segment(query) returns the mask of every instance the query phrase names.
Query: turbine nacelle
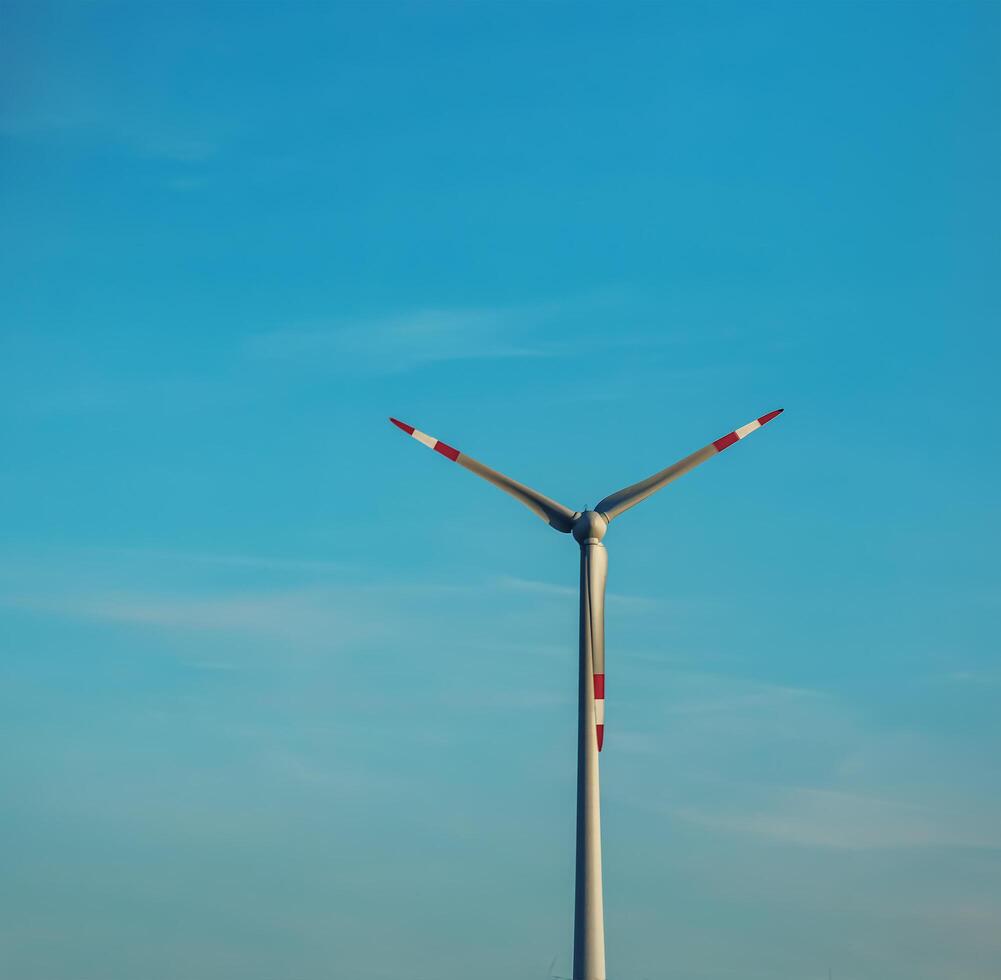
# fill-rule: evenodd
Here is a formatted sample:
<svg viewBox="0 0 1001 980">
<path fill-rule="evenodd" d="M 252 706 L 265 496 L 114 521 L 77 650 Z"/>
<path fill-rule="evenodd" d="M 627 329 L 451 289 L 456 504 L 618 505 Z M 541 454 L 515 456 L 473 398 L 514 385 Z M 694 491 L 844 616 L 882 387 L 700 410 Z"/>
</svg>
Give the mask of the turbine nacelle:
<svg viewBox="0 0 1001 980">
<path fill-rule="evenodd" d="M 582 545 L 600 543 L 608 527 L 608 523 L 604 516 L 595 510 L 585 510 L 576 517 L 572 526 L 573 537 Z"/>
</svg>

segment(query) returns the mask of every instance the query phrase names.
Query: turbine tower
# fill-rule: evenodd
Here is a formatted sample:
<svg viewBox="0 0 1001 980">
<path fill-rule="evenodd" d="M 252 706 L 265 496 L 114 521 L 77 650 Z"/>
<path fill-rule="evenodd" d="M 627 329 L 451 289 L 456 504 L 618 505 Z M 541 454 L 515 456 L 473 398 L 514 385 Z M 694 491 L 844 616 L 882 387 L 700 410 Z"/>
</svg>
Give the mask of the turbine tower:
<svg viewBox="0 0 1001 980">
<path fill-rule="evenodd" d="M 598 758 L 603 746 L 605 717 L 604 599 L 607 570 L 607 553 L 602 540 L 611 521 L 652 494 L 774 419 L 784 410 L 778 409 L 751 421 L 648 478 L 603 498 L 593 510 L 575 511 L 490 468 L 458 450 L 393 417 L 389 421 L 416 440 L 510 494 L 561 533 L 571 533 L 580 546 L 580 591 L 576 858 L 573 980 L 606 980 L 601 869 L 599 769 Z"/>
</svg>

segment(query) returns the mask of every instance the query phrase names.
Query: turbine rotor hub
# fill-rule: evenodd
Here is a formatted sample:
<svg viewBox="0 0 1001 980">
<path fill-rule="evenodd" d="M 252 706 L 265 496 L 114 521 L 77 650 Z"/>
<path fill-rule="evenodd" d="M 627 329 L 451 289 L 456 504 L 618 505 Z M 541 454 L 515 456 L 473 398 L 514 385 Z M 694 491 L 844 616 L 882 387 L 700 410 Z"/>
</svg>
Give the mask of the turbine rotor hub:
<svg viewBox="0 0 1001 980">
<path fill-rule="evenodd" d="M 592 510 L 586 510 L 578 516 L 573 525 L 572 532 L 575 539 L 581 544 L 590 543 L 600 543 L 607 529 L 608 523 L 601 514 Z"/>
</svg>

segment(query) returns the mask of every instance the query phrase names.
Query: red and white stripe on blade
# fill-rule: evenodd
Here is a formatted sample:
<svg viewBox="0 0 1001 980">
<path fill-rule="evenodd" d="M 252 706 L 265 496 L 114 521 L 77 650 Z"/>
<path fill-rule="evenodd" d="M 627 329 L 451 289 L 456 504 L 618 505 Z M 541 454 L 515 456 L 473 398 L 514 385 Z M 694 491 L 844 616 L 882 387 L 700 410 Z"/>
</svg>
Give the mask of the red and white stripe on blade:
<svg viewBox="0 0 1001 980">
<path fill-rule="evenodd" d="M 391 417 L 390 421 L 397 427 L 421 443 L 514 497 L 557 530 L 563 533 L 570 533 L 577 514 L 569 508 L 529 487 L 510 478 L 436 438 L 418 430 L 406 423 Z"/>
<path fill-rule="evenodd" d="M 608 560 L 606 549 L 599 543 L 584 545 L 582 582 L 587 620 L 587 636 L 593 688 L 594 713 L 598 751 L 602 749 L 605 723 L 605 645 L 604 602 L 606 587 Z"/>
<path fill-rule="evenodd" d="M 782 413 L 783 409 L 778 409 L 760 417 L 716 440 L 712 444 L 717 452 L 721 452 L 738 441 L 744 438 L 752 432 L 764 425 Z"/>
<path fill-rule="evenodd" d="M 699 450 L 645 479 L 613 493 L 599 501 L 595 508 L 609 522 L 678 478 L 719 453 L 777 417 L 784 410 L 780 409 L 766 414 L 716 440 Z"/>
<path fill-rule="evenodd" d="M 441 454 L 452 461 L 457 461 L 460 455 L 459 451 L 432 436 L 430 436 L 399 420 L 391 417 L 390 421 L 396 426 L 424 445 Z"/>
<path fill-rule="evenodd" d="M 604 673 L 594 673 L 593 678 L 594 702 L 594 710 L 596 725 L 597 741 L 598 751 L 600 752 L 603 745 L 605 690 L 605 677 Z"/>
</svg>

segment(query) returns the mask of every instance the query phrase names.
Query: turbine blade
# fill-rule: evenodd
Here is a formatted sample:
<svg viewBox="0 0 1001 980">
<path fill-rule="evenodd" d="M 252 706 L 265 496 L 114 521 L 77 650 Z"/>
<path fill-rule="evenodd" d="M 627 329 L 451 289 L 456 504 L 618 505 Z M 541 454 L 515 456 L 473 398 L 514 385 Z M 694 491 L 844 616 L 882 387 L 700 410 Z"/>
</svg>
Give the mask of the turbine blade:
<svg viewBox="0 0 1001 980">
<path fill-rule="evenodd" d="M 518 500 L 560 532 L 569 533 L 577 514 L 561 504 L 481 463 L 473 458 L 395 418 L 390 417 L 390 422 L 421 443 L 498 487 Z"/>
<path fill-rule="evenodd" d="M 591 668 L 593 688 L 594 710 L 598 750 L 602 750 L 604 733 L 605 679 L 604 605 L 608 561 L 606 549 L 600 544 L 584 545 L 584 570 L 582 586 L 585 590 L 585 601 L 587 613 L 587 624 L 591 656 Z"/>
<path fill-rule="evenodd" d="M 668 484 L 724 450 L 781 414 L 784 409 L 778 409 L 760 417 L 718 439 L 674 464 L 642 481 L 618 491 L 604 498 L 594 508 L 609 521 L 629 509 Z"/>
</svg>

